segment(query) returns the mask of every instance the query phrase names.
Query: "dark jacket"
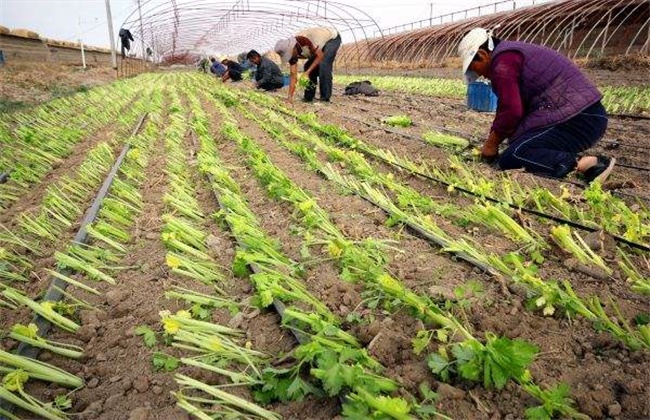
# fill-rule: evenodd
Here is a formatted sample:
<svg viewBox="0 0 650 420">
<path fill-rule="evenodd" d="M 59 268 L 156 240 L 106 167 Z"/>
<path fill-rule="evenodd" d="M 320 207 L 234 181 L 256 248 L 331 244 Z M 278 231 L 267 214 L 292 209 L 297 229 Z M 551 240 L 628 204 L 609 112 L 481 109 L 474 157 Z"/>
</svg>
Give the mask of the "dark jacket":
<svg viewBox="0 0 650 420">
<path fill-rule="evenodd" d="M 130 31 L 127 29 L 122 28 L 119 32 L 119 36 L 121 40 L 122 45 L 128 50 L 130 49 L 130 41 L 134 41 L 134 39 Z"/>
<path fill-rule="evenodd" d="M 564 122 L 600 100 L 602 96 L 598 90 L 574 64 L 566 57 L 551 49 L 542 46 L 521 42 L 502 41 L 494 50 L 491 62 L 491 69 L 493 73 L 499 62 L 499 55 L 506 51 L 518 51 L 523 55 L 524 59 L 520 82 L 520 92 L 525 114 L 511 139 L 515 138 L 525 132 Z"/>
<path fill-rule="evenodd" d="M 231 60 L 227 60 L 225 64 L 228 70 L 230 77 L 234 80 L 241 80 L 244 69 L 240 64 L 236 62 Z"/>
<path fill-rule="evenodd" d="M 255 76 L 255 80 L 261 85 L 269 83 L 278 84 L 283 84 L 283 75 L 278 65 L 266 57 L 261 57 L 261 61 L 257 69 Z"/>
</svg>

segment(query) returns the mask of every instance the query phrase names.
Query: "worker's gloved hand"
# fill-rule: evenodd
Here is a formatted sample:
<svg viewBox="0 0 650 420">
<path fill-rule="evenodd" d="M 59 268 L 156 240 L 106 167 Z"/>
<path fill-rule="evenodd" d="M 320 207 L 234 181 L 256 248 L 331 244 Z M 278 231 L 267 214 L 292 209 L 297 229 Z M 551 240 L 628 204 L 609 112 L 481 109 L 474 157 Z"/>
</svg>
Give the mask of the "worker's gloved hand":
<svg viewBox="0 0 650 420">
<path fill-rule="evenodd" d="M 484 143 L 481 150 L 481 156 L 483 160 L 489 163 L 492 163 L 498 159 L 498 152 L 499 142 L 495 141 L 491 138 L 488 138 Z"/>
</svg>

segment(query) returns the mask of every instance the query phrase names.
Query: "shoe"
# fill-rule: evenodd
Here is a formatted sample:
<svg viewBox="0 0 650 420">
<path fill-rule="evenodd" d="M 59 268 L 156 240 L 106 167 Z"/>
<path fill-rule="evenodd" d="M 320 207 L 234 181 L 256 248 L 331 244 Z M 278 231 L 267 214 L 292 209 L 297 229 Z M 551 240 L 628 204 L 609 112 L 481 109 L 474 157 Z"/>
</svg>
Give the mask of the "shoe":
<svg viewBox="0 0 650 420">
<path fill-rule="evenodd" d="M 610 158 L 603 156 L 597 156 L 597 163 L 591 167 L 586 170 L 583 174 L 583 178 L 587 183 L 591 183 L 595 181 L 604 182 L 611 173 L 615 164 L 616 160 L 615 158 Z"/>
<path fill-rule="evenodd" d="M 303 98 L 302 101 L 304 103 L 312 103 L 313 101 L 313 99 L 309 99 Z"/>
</svg>

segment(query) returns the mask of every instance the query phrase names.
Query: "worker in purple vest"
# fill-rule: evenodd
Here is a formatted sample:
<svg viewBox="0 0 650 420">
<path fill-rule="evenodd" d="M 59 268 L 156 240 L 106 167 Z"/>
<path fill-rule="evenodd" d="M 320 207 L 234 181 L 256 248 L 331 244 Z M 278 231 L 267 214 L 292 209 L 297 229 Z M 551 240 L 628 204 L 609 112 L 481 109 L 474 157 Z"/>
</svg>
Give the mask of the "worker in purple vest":
<svg viewBox="0 0 650 420">
<path fill-rule="evenodd" d="M 498 99 L 497 111 L 488 137 L 482 147 L 482 157 L 489 162 L 498 158 L 500 144 L 508 138 L 508 146 L 497 162 L 502 170 L 523 168 L 527 171 L 562 178 L 574 170 L 588 182 L 605 180 L 610 175 L 616 159 L 603 156 L 577 156 L 582 152 L 595 145 L 603 136 L 607 127 L 607 114 L 601 102 L 602 94 L 568 58 L 549 48 L 522 42 L 501 41 L 484 28 L 475 28 L 461 40 L 458 51 L 463 61 L 463 73 L 468 84 L 481 76 L 491 80 L 492 88 Z"/>
</svg>

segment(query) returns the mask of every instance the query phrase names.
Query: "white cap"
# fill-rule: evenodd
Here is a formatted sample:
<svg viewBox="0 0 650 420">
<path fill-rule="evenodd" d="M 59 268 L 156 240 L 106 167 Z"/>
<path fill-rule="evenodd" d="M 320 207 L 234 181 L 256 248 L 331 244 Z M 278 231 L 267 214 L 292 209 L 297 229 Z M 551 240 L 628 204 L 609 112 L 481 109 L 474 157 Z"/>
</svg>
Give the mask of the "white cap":
<svg viewBox="0 0 650 420">
<path fill-rule="evenodd" d="M 293 55 L 293 50 L 297 42 L 295 37 L 291 37 L 286 39 L 278 40 L 275 45 L 274 50 L 280 57 L 283 63 L 289 62 Z"/>
<path fill-rule="evenodd" d="M 470 31 L 461 41 L 458 48 L 458 55 L 463 59 L 462 70 L 466 83 L 470 83 L 478 79 L 479 75 L 473 71 L 469 70 L 468 69 L 473 59 L 477 53 L 481 45 L 488 41 L 488 48 L 491 52 L 494 48 L 492 40 L 492 32 L 482 28 L 475 28 Z"/>
</svg>

